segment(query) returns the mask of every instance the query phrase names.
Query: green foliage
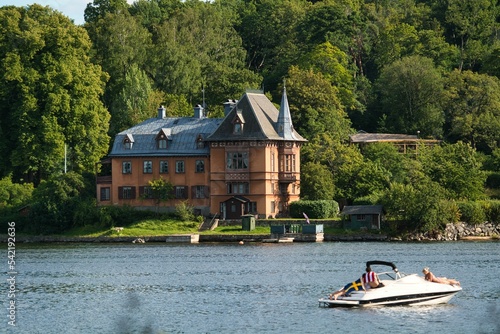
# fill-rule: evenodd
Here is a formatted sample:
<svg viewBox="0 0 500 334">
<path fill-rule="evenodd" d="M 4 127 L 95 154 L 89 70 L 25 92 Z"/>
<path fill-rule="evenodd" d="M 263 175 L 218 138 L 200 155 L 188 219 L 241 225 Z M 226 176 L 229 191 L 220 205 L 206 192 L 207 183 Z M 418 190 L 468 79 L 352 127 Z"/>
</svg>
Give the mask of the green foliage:
<svg viewBox="0 0 500 334">
<path fill-rule="evenodd" d="M 141 70 L 135 65 L 129 68 L 121 82 L 116 84 L 114 88 L 114 99 L 110 102 L 111 122 L 110 132 L 113 136 L 117 133 L 133 126 L 151 117 L 151 113 L 147 108 L 150 96 L 153 92 L 151 82 L 145 72 Z"/>
<path fill-rule="evenodd" d="M 446 199 L 444 189 L 437 184 L 427 179 L 425 179 L 416 184 L 401 184 L 397 183 L 391 184 L 390 188 L 384 191 L 379 199 L 387 213 L 387 217 L 393 220 L 404 222 L 404 229 L 410 231 L 425 231 L 442 229 L 447 223 L 456 221 L 458 214 L 458 207 L 452 202 Z"/>
<path fill-rule="evenodd" d="M 484 195 L 484 185 L 486 178 L 486 174 L 481 169 L 482 165 L 481 160 L 475 149 L 469 145 L 461 142 L 454 144 L 444 144 L 444 145 L 426 149 L 421 149 L 418 158 L 422 165 L 425 173 L 434 181 L 445 189 L 450 199 L 461 200 L 465 199 L 474 200 L 481 199 Z"/>
<path fill-rule="evenodd" d="M 485 214 L 486 220 L 487 221 L 491 223 L 498 224 L 496 225 L 500 224 L 500 200 L 486 200 L 480 202 L 481 206 L 483 209 Z"/>
<path fill-rule="evenodd" d="M 500 189 L 500 172 L 489 172 L 486 181 L 486 187 L 498 189 Z"/>
<path fill-rule="evenodd" d="M 73 216 L 73 227 L 86 226 L 91 226 L 110 227 L 111 222 L 103 219 L 105 216 L 101 214 L 100 208 L 97 205 L 97 201 L 93 197 L 88 199 L 79 201 L 75 208 Z"/>
<path fill-rule="evenodd" d="M 13 183 L 10 176 L 0 179 L 0 209 L 7 208 L 18 208 L 21 206 L 28 204 L 31 199 L 32 193 L 34 188 L 32 183 L 21 184 L 17 183 Z"/>
<path fill-rule="evenodd" d="M 168 181 L 162 178 L 158 179 L 155 179 L 148 181 L 149 186 L 151 189 L 151 196 L 155 201 L 156 206 L 157 210 L 157 214 L 159 211 L 159 207 L 161 203 L 174 198 L 174 194 L 173 192 L 174 186 Z"/>
<path fill-rule="evenodd" d="M 61 175 L 56 175 L 47 181 L 43 181 L 33 192 L 33 203 L 30 208 L 30 216 L 31 224 L 27 227 L 30 232 L 44 234 L 60 233 L 72 227 L 73 221 L 73 215 L 80 201 L 79 195 L 84 186 L 84 181 L 82 176 L 72 172 Z"/>
<path fill-rule="evenodd" d="M 392 218 L 404 220 L 409 229 L 432 229 L 441 227 L 444 219 L 455 220 L 453 200 L 475 201 L 484 198 L 484 185 L 498 190 L 500 165 L 500 73 L 498 27 L 500 12 L 497 2 L 486 0 L 409 1 L 305 1 L 301 0 L 139 1 L 131 5 L 124 0 L 95 0 L 86 6 L 84 27 L 78 27 L 57 11 L 37 5 L 20 7 L 6 6 L 0 9 L 0 135 L 0 206 L 4 215 L 18 215 L 17 208 L 31 202 L 30 228 L 45 233 L 75 226 L 128 224 L 142 214 L 127 208 L 98 208 L 94 206 L 95 186 L 90 176 L 96 162 L 108 152 L 109 136 L 154 115 L 160 103 L 166 106 L 168 116 L 190 116 L 194 104 L 206 102 L 210 117 L 222 117 L 221 101 L 239 98 L 245 89 L 261 87 L 268 93 L 278 91 L 284 77 L 295 129 L 310 141 L 302 147 L 301 168 L 301 194 L 304 200 L 333 199 L 358 203 L 385 203 Z M 420 147 L 416 156 L 402 155 L 389 145 L 369 145 L 360 152 L 355 146 L 345 146 L 355 130 L 415 134 L 447 140 L 452 144 L 430 150 Z M 71 179 L 56 181 L 62 170 L 66 144 L 69 170 L 84 176 L 83 185 Z M 496 204 L 483 208 L 487 216 L 495 217 Z M 30 192 L 41 183 L 30 202 Z M 476 150 L 485 154 L 485 158 L 479 157 Z"/>
<path fill-rule="evenodd" d="M 85 30 L 75 25 L 60 13 L 49 8 L 36 5 L 22 7 L 1 7 L 0 15 L 0 75 L 3 79 L 0 89 L 0 126 L 5 142 L 0 147 L 1 162 L 0 171 L 1 176 L 12 174 L 13 181 L 32 182 L 36 185 L 51 174 L 62 171 L 65 144 L 69 147 L 68 164 L 71 170 L 78 172 L 93 171 L 96 163 L 108 150 L 109 137 L 107 135 L 109 116 L 100 99 L 106 76 L 99 67 L 89 61 L 91 43 Z"/>
<path fill-rule="evenodd" d="M 299 62 L 299 66 L 304 69 L 312 69 L 316 72 L 322 74 L 332 85 L 338 89 L 338 94 L 341 104 L 347 109 L 362 108 L 356 99 L 353 73 L 349 69 L 347 55 L 338 48 L 327 42 L 317 46 L 303 56 Z"/>
<path fill-rule="evenodd" d="M 303 213 L 306 213 L 309 218 L 314 219 L 319 219 L 332 218 L 336 216 L 339 212 L 339 206 L 337 202 L 332 200 L 301 200 L 294 202 L 290 203 L 290 213 L 291 217 L 298 218 L 304 218 Z"/>
<path fill-rule="evenodd" d="M 380 96 L 380 106 L 383 111 L 379 118 L 384 122 L 379 124 L 381 132 L 415 134 L 419 131 L 424 137 L 441 137 L 444 118 L 440 104 L 443 96 L 443 85 L 441 75 L 430 59 L 418 56 L 411 56 L 396 61 L 384 67 L 379 78 L 376 83 L 377 90 Z"/>
<path fill-rule="evenodd" d="M 183 201 L 181 202 L 175 206 L 175 211 L 178 218 L 182 221 L 192 221 L 195 219 L 194 212 L 194 207 L 190 205 L 188 201 Z"/>
<path fill-rule="evenodd" d="M 313 200 L 332 199 L 334 196 L 334 187 L 335 187 L 332 173 L 326 166 L 319 163 L 309 162 L 302 165 L 301 182 L 301 198 L 305 200 Z"/>
<path fill-rule="evenodd" d="M 292 66 L 288 73 L 288 77 L 286 81 L 287 93 L 291 114 L 293 119 L 293 123 L 297 131 L 302 134 L 305 138 L 312 139 L 318 134 L 327 133 L 333 138 L 339 139 L 346 138 L 350 130 L 350 122 L 346 113 L 340 101 L 338 88 L 332 85 L 330 81 L 325 78 L 323 74 L 316 72 L 311 69 L 305 70 Z"/>
<path fill-rule="evenodd" d="M 500 145 L 499 132 L 500 134 L 500 80 L 496 77 L 485 74 L 480 74 L 469 71 L 463 71 L 453 70 L 448 76 L 446 83 L 444 106 L 446 117 L 445 131 L 450 142 L 462 141 L 468 143 L 473 147 L 477 148 L 484 152 L 490 152 L 495 149 Z"/>
<path fill-rule="evenodd" d="M 483 207 L 480 202 L 457 202 L 461 215 L 460 219 L 465 222 L 469 224 L 475 225 L 484 223 L 486 220 L 486 214 Z"/>
<path fill-rule="evenodd" d="M 495 149 L 494 149 L 491 154 L 485 158 L 484 167 L 487 170 L 493 171 L 500 172 L 500 147 Z"/>
</svg>

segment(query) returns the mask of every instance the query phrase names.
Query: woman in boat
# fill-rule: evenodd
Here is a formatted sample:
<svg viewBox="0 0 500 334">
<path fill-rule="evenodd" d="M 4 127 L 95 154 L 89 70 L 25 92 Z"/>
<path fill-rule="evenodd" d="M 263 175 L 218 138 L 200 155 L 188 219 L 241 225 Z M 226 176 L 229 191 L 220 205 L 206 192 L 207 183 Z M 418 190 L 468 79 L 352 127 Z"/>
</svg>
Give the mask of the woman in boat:
<svg viewBox="0 0 500 334">
<path fill-rule="evenodd" d="M 341 289 L 329 295 L 329 299 L 331 300 L 332 299 L 336 300 L 340 296 L 347 296 L 353 291 L 358 291 L 362 288 L 365 292 L 367 290 L 366 289 L 363 283 L 362 278 L 359 279 L 353 282 L 347 284 Z"/>
<path fill-rule="evenodd" d="M 445 277 L 437 277 L 431 272 L 430 271 L 428 267 L 424 267 L 422 272 L 425 276 L 425 280 L 432 282 L 443 284 L 457 285 L 461 285 L 459 281 L 453 279 L 449 279 Z"/>
</svg>

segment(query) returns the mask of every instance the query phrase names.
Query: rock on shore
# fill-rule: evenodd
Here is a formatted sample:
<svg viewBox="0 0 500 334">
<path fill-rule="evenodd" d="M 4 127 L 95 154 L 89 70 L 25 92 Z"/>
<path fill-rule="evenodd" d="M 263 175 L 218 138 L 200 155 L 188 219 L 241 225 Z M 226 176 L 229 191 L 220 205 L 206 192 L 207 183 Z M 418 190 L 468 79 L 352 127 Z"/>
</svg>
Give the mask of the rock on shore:
<svg viewBox="0 0 500 334">
<path fill-rule="evenodd" d="M 427 241 L 425 240 L 434 241 L 451 241 L 473 239 L 484 239 L 499 238 L 500 234 L 500 225 L 496 225 L 488 222 L 476 225 L 469 225 L 460 221 L 459 223 L 449 223 L 443 232 L 439 232 L 415 233 L 404 238 L 405 241 Z"/>
</svg>

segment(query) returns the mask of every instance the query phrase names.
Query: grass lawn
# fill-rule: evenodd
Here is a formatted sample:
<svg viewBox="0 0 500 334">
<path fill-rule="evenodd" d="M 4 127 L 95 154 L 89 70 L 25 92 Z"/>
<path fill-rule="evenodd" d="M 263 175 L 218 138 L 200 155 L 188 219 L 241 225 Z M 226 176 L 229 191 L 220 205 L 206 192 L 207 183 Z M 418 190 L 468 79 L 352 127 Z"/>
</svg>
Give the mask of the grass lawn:
<svg viewBox="0 0 500 334">
<path fill-rule="evenodd" d="M 101 236 L 120 237 L 133 237 L 156 236 L 179 234 L 192 234 L 194 233 L 205 234 L 270 234 L 270 229 L 266 226 L 258 226 L 252 231 L 245 231 L 239 226 L 229 226 L 219 227 L 212 231 L 208 231 L 198 232 L 199 222 L 183 222 L 176 220 L 150 220 L 138 221 L 128 226 L 121 226 L 124 230 L 117 231 L 117 227 L 104 229 L 92 226 L 88 226 L 75 228 L 63 234 L 64 236 L 73 237 L 97 237 Z"/>
<path fill-rule="evenodd" d="M 105 229 L 92 226 L 79 227 L 72 229 L 64 234 L 65 236 L 80 237 L 94 237 L 103 236 L 118 237 L 128 236 L 132 237 L 147 236 L 156 236 L 178 234 L 198 233 L 198 222 L 182 222 L 175 220 L 149 220 L 140 221 L 127 226 L 119 226 L 124 228 L 119 231 L 115 228 L 119 227 Z"/>
</svg>

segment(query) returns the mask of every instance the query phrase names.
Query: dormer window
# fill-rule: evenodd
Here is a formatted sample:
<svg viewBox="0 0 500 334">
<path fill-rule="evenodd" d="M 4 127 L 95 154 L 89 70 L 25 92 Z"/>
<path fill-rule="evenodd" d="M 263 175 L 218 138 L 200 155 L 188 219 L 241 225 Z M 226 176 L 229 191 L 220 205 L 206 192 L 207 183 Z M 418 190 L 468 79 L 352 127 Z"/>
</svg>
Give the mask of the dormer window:
<svg viewBox="0 0 500 334">
<path fill-rule="evenodd" d="M 134 139 L 132 135 L 127 133 L 123 141 L 124 147 L 124 148 L 128 150 L 132 149 L 134 141 Z"/>
<path fill-rule="evenodd" d="M 237 110 L 236 114 L 232 122 L 233 124 L 233 134 L 242 134 L 243 130 L 243 126 L 245 122 L 242 114 L 242 110 Z"/>
<path fill-rule="evenodd" d="M 167 149 L 168 147 L 168 140 L 171 140 L 171 129 L 169 128 L 162 128 L 159 132 L 156 137 L 157 147 L 159 149 Z"/>
<path fill-rule="evenodd" d="M 166 149 L 167 147 L 167 139 L 165 138 L 159 138 L 158 141 L 158 148 L 161 149 Z"/>
<path fill-rule="evenodd" d="M 242 130 L 242 124 L 240 123 L 234 123 L 234 131 L 233 129 L 234 134 L 241 134 Z"/>
<path fill-rule="evenodd" d="M 202 134 L 199 134 L 196 139 L 196 146 L 198 149 L 202 149 L 205 148 L 205 142 L 204 142 Z"/>
</svg>

